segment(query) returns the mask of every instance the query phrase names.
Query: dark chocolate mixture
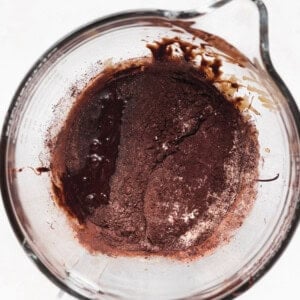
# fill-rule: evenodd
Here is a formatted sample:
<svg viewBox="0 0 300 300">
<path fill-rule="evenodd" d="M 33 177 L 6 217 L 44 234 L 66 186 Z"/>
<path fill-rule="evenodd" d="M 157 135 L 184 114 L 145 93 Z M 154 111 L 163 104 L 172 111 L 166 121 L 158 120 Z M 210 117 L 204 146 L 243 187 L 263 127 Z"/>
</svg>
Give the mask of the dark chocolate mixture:
<svg viewBox="0 0 300 300">
<path fill-rule="evenodd" d="M 254 180 L 250 174 L 256 174 L 258 158 L 258 146 L 255 128 L 241 114 L 207 79 L 204 72 L 193 67 L 186 59 L 169 59 L 166 48 L 152 49 L 155 58 L 152 62 L 129 67 L 124 70 L 114 70 L 99 78 L 82 93 L 69 115 L 64 127 L 59 134 L 52 159 L 55 191 L 61 205 L 82 225 L 78 233 L 79 239 L 91 249 L 113 254 L 118 252 L 153 253 L 172 253 L 198 247 L 210 237 L 237 200 L 247 177 L 247 184 L 254 185 Z M 216 74 L 219 72 L 220 62 L 211 67 Z"/>
</svg>

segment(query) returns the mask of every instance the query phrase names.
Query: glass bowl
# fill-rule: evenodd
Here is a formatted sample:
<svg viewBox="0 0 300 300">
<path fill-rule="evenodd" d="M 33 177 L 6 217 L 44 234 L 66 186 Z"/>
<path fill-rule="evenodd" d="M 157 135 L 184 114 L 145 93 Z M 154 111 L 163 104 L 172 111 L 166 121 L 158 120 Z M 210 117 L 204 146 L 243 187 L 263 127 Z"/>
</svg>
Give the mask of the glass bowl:
<svg viewBox="0 0 300 300">
<path fill-rule="evenodd" d="M 47 277 L 63 289 L 81 299 L 231 299 L 249 287 L 269 269 L 284 249 L 291 237 L 299 220 L 300 154 L 299 134 L 300 122 L 299 112 L 290 93 L 272 66 L 268 48 L 267 11 L 261 1 L 237 0 L 233 1 L 210 1 L 197 10 L 187 11 L 176 11 L 158 10 L 129 12 L 106 17 L 84 27 L 69 35 L 46 52 L 26 75 L 15 95 L 7 115 L 1 137 L 1 187 L 4 203 L 12 226 L 25 251 Z M 134 58 L 151 56 L 146 44 L 167 37 L 176 37 L 194 44 L 207 43 L 210 51 L 223 57 L 223 79 L 232 78 L 244 87 L 233 93 L 249 100 L 242 110 L 255 124 L 259 132 L 260 156 L 258 191 L 250 212 L 241 226 L 235 229 L 229 242 L 221 245 L 212 252 L 194 261 L 184 262 L 161 257 L 111 257 L 101 254 L 91 254 L 77 241 L 65 213 L 55 203 L 52 191 L 51 173 L 43 171 L 50 166 L 50 153 L 44 142 L 54 139 L 76 99 L 76 93 L 107 66 Z M 197 28 L 221 37 L 232 44 L 249 58 L 244 60 L 243 68 L 230 60 L 237 59 L 240 53 L 229 45 L 220 48 L 208 35 L 197 36 Z M 245 21 L 243 11 L 248 11 Z M 224 18 L 232 21 L 223 23 Z"/>
</svg>

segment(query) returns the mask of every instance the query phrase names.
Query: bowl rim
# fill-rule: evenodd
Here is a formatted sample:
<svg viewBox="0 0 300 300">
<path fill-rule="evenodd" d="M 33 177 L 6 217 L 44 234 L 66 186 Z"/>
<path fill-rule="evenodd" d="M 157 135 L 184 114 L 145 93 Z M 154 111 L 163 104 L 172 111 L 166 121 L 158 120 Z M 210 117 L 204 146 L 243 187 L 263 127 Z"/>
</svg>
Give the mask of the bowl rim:
<svg viewBox="0 0 300 300">
<path fill-rule="evenodd" d="M 35 254 L 27 243 L 23 232 L 14 213 L 14 209 L 10 198 L 6 175 L 6 151 L 8 144 L 8 138 L 6 133 L 10 125 L 10 120 L 15 106 L 21 92 L 29 78 L 31 78 L 35 71 L 45 58 L 49 56 L 54 50 L 59 49 L 71 40 L 85 32 L 95 27 L 103 26 L 116 21 L 146 17 L 164 18 L 168 20 L 176 18 L 187 19 L 198 16 L 200 14 L 194 11 L 188 12 L 180 12 L 176 13 L 166 10 L 136 10 L 113 14 L 100 18 L 77 29 L 65 36 L 48 49 L 35 63 L 27 73 L 19 85 L 13 97 L 5 117 L 0 138 L 0 175 L 0 185 L 3 202 L 10 224 L 17 238 L 27 255 L 43 274 L 59 288 L 78 299 L 87 300 L 90 299 L 71 289 L 66 283 L 57 278 Z M 266 7 L 261 0 L 248 0 L 255 3 L 259 12 L 260 32 L 260 50 L 263 63 L 268 73 L 274 81 L 286 100 L 293 116 L 298 134 L 300 137 L 300 113 L 296 103 L 291 93 L 273 66 L 271 59 L 269 50 L 268 31 L 268 15 Z M 274 254 L 256 273 L 256 274 L 241 285 L 236 287 L 229 295 L 221 296 L 223 300 L 228 300 L 239 296 L 251 287 L 268 272 L 284 252 L 297 228 L 300 218 L 300 199 L 298 199 L 294 215 L 289 228 L 284 239 Z M 225 4 L 231 0 L 224 0 Z"/>
</svg>

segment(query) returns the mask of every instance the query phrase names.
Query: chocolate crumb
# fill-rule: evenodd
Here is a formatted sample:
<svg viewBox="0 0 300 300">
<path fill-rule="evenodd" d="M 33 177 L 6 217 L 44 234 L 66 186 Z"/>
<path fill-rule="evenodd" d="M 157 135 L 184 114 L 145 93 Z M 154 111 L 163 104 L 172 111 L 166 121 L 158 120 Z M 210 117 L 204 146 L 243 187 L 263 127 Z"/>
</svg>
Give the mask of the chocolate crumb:
<svg viewBox="0 0 300 300">
<path fill-rule="evenodd" d="M 266 179 L 257 179 L 257 181 L 262 182 L 271 182 L 277 180 L 279 177 L 279 172 L 277 175 L 272 178 Z"/>
<path fill-rule="evenodd" d="M 39 167 L 35 168 L 36 172 L 38 172 L 40 174 L 45 172 L 49 172 L 50 170 L 50 168 L 46 167 Z"/>
</svg>

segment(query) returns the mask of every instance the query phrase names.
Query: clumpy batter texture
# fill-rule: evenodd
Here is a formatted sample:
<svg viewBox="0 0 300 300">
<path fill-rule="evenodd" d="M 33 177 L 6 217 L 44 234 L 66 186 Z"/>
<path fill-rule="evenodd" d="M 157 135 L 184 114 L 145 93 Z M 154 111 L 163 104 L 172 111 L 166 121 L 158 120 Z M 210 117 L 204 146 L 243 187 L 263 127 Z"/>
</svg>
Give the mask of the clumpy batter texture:
<svg viewBox="0 0 300 300">
<path fill-rule="evenodd" d="M 112 255 L 123 254 L 144 254 L 173 255 L 177 252 L 197 254 L 203 243 L 212 236 L 222 221 L 232 213 L 232 208 L 236 207 L 246 184 L 250 189 L 249 196 L 253 198 L 258 159 L 258 146 L 255 128 L 250 122 L 246 121 L 238 109 L 223 96 L 206 77 L 204 73 L 183 59 L 168 59 L 160 57 L 148 63 L 133 64 L 122 70 L 115 69 L 105 72 L 84 90 L 79 97 L 58 137 L 52 159 L 52 168 L 55 193 L 60 203 L 80 224 L 77 230 L 78 239 L 91 250 L 104 252 Z"/>
</svg>

